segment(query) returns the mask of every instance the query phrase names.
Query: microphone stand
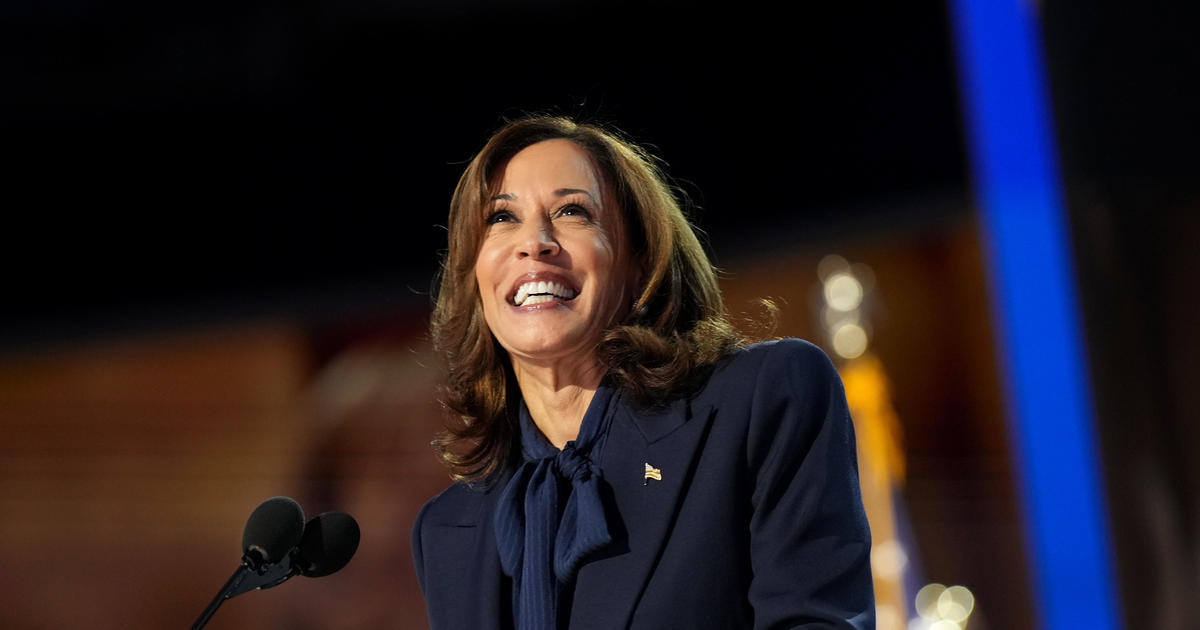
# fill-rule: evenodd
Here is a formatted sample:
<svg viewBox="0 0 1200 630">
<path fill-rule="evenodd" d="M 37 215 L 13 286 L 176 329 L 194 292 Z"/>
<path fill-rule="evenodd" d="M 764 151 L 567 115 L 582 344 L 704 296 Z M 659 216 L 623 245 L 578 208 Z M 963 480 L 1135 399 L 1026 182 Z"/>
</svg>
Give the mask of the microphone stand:
<svg viewBox="0 0 1200 630">
<path fill-rule="evenodd" d="M 256 553 L 245 554 L 240 565 L 192 626 L 190 630 L 201 630 L 225 600 L 256 589 L 270 588 L 281 583 L 300 573 L 299 565 L 294 561 L 298 550 L 294 548 L 277 563 L 264 563 Z"/>
</svg>

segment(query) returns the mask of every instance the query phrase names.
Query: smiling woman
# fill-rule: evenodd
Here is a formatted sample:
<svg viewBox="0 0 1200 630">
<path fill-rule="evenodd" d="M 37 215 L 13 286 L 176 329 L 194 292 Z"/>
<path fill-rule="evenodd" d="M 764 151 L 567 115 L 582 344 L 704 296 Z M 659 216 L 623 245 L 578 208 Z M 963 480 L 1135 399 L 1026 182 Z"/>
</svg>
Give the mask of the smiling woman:
<svg viewBox="0 0 1200 630">
<path fill-rule="evenodd" d="M 463 173 L 450 206 L 450 239 L 430 331 L 448 369 L 443 401 L 458 417 L 437 443 L 456 483 L 426 504 L 413 527 L 413 558 L 433 628 L 630 628 L 873 627 L 869 534 L 859 492 L 853 432 L 840 382 L 828 359 L 812 345 L 795 339 L 745 345 L 727 323 L 713 268 L 653 159 L 612 131 L 562 118 L 530 118 L 510 123 L 496 133 Z"/>
<path fill-rule="evenodd" d="M 485 320 L 494 336 L 509 357 L 526 402 L 532 407 L 546 398 L 533 391 L 535 381 L 553 391 L 576 386 L 595 388 L 604 373 L 595 351 L 606 329 L 626 316 L 632 307 L 630 289 L 638 285 L 641 272 L 625 235 L 624 221 L 611 188 L 604 183 L 588 151 L 565 139 L 545 140 L 524 148 L 502 165 L 494 178 L 497 193 L 485 207 L 487 224 L 474 268 Z M 536 409 L 531 412 L 543 433 L 559 448 L 575 437 L 579 427 L 569 417 L 582 417 L 582 407 L 574 414 L 542 413 L 550 410 Z M 586 406 L 585 393 L 574 391 L 566 402 Z M 561 428 L 546 425 L 562 418 Z"/>
<path fill-rule="evenodd" d="M 531 309 L 509 309 L 520 287 L 504 282 L 526 284 L 521 273 L 549 273 L 568 289 L 591 294 L 554 304 L 568 309 L 578 325 L 586 314 L 592 329 L 575 329 L 576 343 L 592 343 L 575 356 L 560 351 L 564 366 L 584 371 L 578 377 L 596 382 L 605 373 L 642 403 L 661 402 L 695 385 L 696 368 L 713 363 L 740 342 L 727 320 L 713 268 L 653 158 L 612 131 L 562 118 L 540 117 L 513 121 L 495 134 L 462 174 L 451 203 L 449 222 L 450 243 L 443 265 L 431 330 L 435 345 L 447 361 L 448 379 L 443 401 L 463 420 L 438 440 L 443 458 L 458 481 L 484 480 L 510 460 L 516 427 L 510 406 L 519 403 L 517 371 L 542 365 L 545 361 L 510 361 L 510 351 L 522 356 L 521 347 L 506 347 L 502 334 L 537 341 L 538 318 L 516 316 Z M 593 384 L 564 390 L 586 407 Z M 568 331 L 541 326 L 538 333 L 565 340 Z M 573 284 L 588 267 L 589 287 Z M 503 268 L 519 270 L 502 279 Z M 594 269 L 596 263 L 620 269 Z M 606 249 L 612 261 L 603 264 Z M 535 240 L 513 241 L 526 235 Z"/>
</svg>

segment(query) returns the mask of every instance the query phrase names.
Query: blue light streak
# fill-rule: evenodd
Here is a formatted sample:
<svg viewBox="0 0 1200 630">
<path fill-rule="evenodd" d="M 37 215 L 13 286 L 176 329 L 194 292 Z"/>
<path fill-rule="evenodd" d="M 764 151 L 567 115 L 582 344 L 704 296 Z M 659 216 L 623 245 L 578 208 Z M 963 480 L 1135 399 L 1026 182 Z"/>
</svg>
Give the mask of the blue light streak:
<svg viewBox="0 0 1200 630">
<path fill-rule="evenodd" d="M 1096 453 L 1096 443 L 1071 260 L 1041 62 L 1034 3 L 1020 0 L 954 0 L 951 5 L 972 163 L 972 172 L 989 262 L 995 318 L 1011 418 L 1011 428 L 1034 576 L 1034 593 L 1041 627 L 1049 629 L 1117 630 L 1120 624 L 1116 591 L 1113 584 L 1107 519 Z"/>
</svg>

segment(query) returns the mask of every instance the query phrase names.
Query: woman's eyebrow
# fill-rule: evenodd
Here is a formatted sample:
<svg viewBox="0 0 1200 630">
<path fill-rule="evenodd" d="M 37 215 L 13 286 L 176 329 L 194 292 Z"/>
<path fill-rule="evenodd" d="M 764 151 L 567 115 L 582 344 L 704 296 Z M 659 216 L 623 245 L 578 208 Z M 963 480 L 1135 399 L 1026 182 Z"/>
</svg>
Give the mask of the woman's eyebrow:
<svg viewBox="0 0 1200 630">
<path fill-rule="evenodd" d="M 567 196 L 573 194 L 582 194 L 586 196 L 594 202 L 597 202 L 594 196 L 587 190 L 570 188 L 562 188 L 554 191 L 555 195 L 559 197 Z"/>
<path fill-rule="evenodd" d="M 554 194 L 558 197 L 568 196 L 574 194 L 582 194 L 586 196 L 594 202 L 596 202 L 595 197 L 588 191 L 583 189 L 567 188 L 562 188 L 554 191 Z M 510 193 L 502 193 L 492 197 L 490 201 L 497 201 L 501 200 L 508 201 L 516 201 L 517 195 Z"/>
</svg>

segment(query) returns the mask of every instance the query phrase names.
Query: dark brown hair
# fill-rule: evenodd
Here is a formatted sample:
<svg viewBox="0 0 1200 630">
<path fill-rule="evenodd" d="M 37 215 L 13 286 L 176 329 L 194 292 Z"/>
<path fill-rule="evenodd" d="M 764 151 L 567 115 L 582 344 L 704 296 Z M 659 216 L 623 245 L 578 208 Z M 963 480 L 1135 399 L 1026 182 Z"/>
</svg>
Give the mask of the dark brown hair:
<svg viewBox="0 0 1200 630">
<path fill-rule="evenodd" d="M 509 122 L 494 134 L 461 175 L 450 205 L 449 244 L 442 266 L 431 324 L 433 344 L 445 360 L 448 378 L 442 401 L 458 418 L 434 443 L 455 479 L 465 482 L 482 479 L 505 465 L 514 449 L 516 404 L 520 396 L 507 354 L 496 342 L 485 321 L 473 269 L 485 229 L 484 208 L 496 169 L 525 147 L 550 139 L 568 139 L 587 151 L 614 192 L 635 259 L 642 262 L 644 285 L 628 315 L 607 330 L 596 351 L 611 380 L 636 402 L 650 406 L 692 388 L 700 369 L 716 361 L 740 342 L 726 318 L 715 272 L 656 160 L 613 130 L 560 117 L 535 116 Z"/>
</svg>

